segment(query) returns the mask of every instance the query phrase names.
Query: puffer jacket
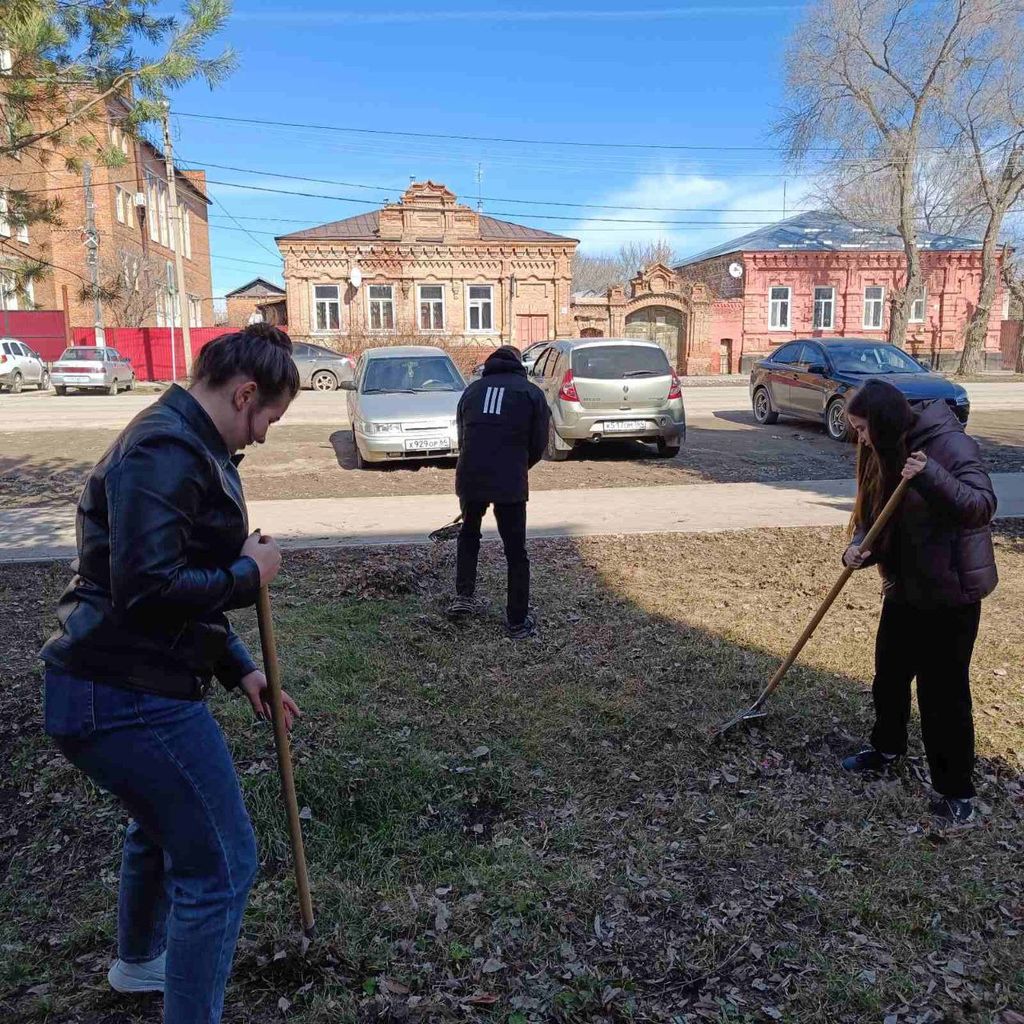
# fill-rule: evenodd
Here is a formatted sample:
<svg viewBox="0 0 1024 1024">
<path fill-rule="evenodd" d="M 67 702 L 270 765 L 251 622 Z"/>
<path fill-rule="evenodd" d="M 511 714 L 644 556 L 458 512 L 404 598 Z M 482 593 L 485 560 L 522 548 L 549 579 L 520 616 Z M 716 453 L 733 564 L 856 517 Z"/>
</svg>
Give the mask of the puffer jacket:
<svg viewBox="0 0 1024 1024">
<path fill-rule="evenodd" d="M 528 500 L 528 471 L 542 458 L 548 439 L 549 410 L 543 392 L 527 379 L 526 370 L 513 353 L 498 350 L 485 361 L 482 378 L 468 385 L 459 401 L 457 418 L 460 454 L 456 472 L 456 493 L 462 501 L 493 503 L 520 503 Z"/>
<path fill-rule="evenodd" d="M 73 578 L 58 604 L 59 628 L 40 652 L 45 664 L 98 682 L 189 700 L 203 699 L 214 675 L 229 689 L 257 667 L 224 612 L 255 604 L 259 588 L 259 571 L 254 559 L 238 556 L 250 529 L 237 465 L 210 417 L 189 393 L 174 385 L 159 400 L 136 417 L 92 471 L 79 502 L 76 523 L 78 557 Z"/>
<path fill-rule="evenodd" d="M 927 458 L 926 467 L 912 482 L 893 521 L 888 545 L 878 561 L 886 598 L 922 609 L 962 606 L 978 602 L 993 592 L 998 581 L 990 524 L 998 505 L 992 483 L 980 459 L 978 446 L 943 400 L 925 404 L 917 413 L 907 440 L 907 452 L 923 451 Z M 859 544 L 867 530 L 857 530 L 853 542 Z"/>
</svg>

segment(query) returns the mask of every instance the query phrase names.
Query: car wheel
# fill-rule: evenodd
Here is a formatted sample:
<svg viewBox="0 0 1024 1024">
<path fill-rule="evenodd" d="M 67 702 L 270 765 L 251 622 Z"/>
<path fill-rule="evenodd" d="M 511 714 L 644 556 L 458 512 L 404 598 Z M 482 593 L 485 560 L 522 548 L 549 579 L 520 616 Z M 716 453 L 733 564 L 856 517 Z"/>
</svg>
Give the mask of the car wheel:
<svg viewBox="0 0 1024 1024">
<path fill-rule="evenodd" d="M 360 450 L 354 432 L 353 435 L 353 443 L 355 468 L 359 470 L 365 470 L 371 467 L 368 462 L 363 456 Z"/>
<path fill-rule="evenodd" d="M 65 396 L 67 393 L 67 387 L 62 385 L 57 385 L 54 389 L 56 396 Z"/>
<path fill-rule="evenodd" d="M 23 381 L 20 372 L 16 372 L 12 378 L 12 382 L 9 389 L 12 394 L 21 394 Z"/>
<path fill-rule="evenodd" d="M 659 457 L 669 459 L 674 458 L 680 454 L 681 446 L 679 443 L 671 444 L 663 440 L 657 440 L 657 448 Z"/>
<path fill-rule="evenodd" d="M 44 370 L 41 377 L 38 387 L 38 391 L 47 391 L 50 387 L 50 375 L 48 371 Z"/>
<path fill-rule="evenodd" d="M 136 378 L 133 374 L 127 386 L 127 391 L 134 392 L 136 388 Z"/>
<path fill-rule="evenodd" d="M 338 381 L 335 375 L 329 371 L 319 371 L 312 376 L 311 385 L 314 390 L 325 392 L 331 392 L 338 389 Z"/>
<path fill-rule="evenodd" d="M 772 425 L 778 422 L 779 414 L 772 408 L 770 396 L 766 388 L 760 387 L 755 392 L 753 398 L 753 409 L 755 420 L 762 425 Z"/>
<path fill-rule="evenodd" d="M 572 446 L 565 448 L 559 447 L 558 443 L 559 439 L 553 421 L 549 421 L 549 437 L 546 452 L 546 456 L 549 461 L 559 462 L 563 462 L 567 460 L 572 450 Z"/>
<path fill-rule="evenodd" d="M 846 413 L 846 404 L 844 400 L 836 398 L 832 401 L 827 408 L 825 416 L 825 424 L 828 435 L 834 440 L 841 443 L 848 441 L 851 435 Z"/>
<path fill-rule="evenodd" d="M 119 388 L 116 379 L 107 387 L 107 394 L 110 396 L 116 396 L 119 392 Z"/>
</svg>

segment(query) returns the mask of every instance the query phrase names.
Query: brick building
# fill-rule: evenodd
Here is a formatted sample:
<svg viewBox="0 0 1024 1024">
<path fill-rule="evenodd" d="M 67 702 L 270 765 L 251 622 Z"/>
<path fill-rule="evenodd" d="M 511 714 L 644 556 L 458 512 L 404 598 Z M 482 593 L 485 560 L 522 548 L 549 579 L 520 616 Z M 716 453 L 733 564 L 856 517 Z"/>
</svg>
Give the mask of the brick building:
<svg viewBox="0 0 1024 1024">
<path fill-rule="evenodd" d="M 769 350 L 796 337 L 859 337 L 887 339 L 892 294 L 906 275 L 901 237 L 891 231 L 854 224 L 827 213 L 810 211 L 732 240 L 689 259 L 674 268 L 649 267 L 632 282 L 628 291 L 611 288 L 606 296 L 577 298 L 574 305 L 575 334 L 622 334 L 654 338 L 678 355 L 673 361 L 684 373 L 739 373 Z M 981 243 L 972 239 L 923 233 L 919 239 L 925 286 L 913 304 L 905 347 L 923 361 L 942 369 L 959 362 L 964 329 L 980 294 Z M 997 369 L 1001 363 L 1000 334 L 1007 296 L 1000 282 L 986 341 L 985 366 Z M 698 295 L 709 304 L 703 313 Z"/>
<path fill-rule="evenodd" d="M 241 328 L 248 324 L 262 320 L 277 324 L 282 323 L 276 311 L 286 294 L 285 289 L 262 278 L 257 278 L 226 294 L 227 310 L 226 327 Z M 282 325 L 288 325 L 286 319 Z"/>
<path fill-rule="evenodd" d="M 437 338 L 459 343 L 513 343 L 521 345 L 571 334 L 571 263 L 577 240 L 492 218 L 457 203 L 457 197 L 443 185 L 430 182 L 412 184 L 399 201 L 371 212 L 277 238 L 284 262 L 289 328 L 293 337 L 352 346 L 351 338 Z"/>
<path fill-rule="evenodd" d="M 98 241 L 98 272 L 103 292 L 103 326 L 168 326 L 173 315 L 180 325 L 180 314 L 167 286 L 174 281 L 169 197 L 163 154 L 150 142 L 128 138 L 118 126 L 126 110 L 114 101 L 107 107 L 105 122 L 92 131 L 106 134 L 108 143 L 123 154 L 124 164 L 112 168 L 91 160 L 91 194 Z M 68 154 L 45 143 L 0 160 L 0 289 L 8 306 L 61 310 L 65 287 L 73 326 L 90 326 L 95 322 L 92 297 L 82 292 L 92 282 L 85 243 L 88 193 L 85 173 L 67 169 Z M 183 210 L 182 244 L 190 323 L 196 326 L 212 325 L 213 314 L 208 209 L 204 171 L 180 170 L 177 176 L 177 195 Z M 36 223 L 20 229 L 3 217 L 8 190 L 24 191 L 60 200 L 59 224 Z M 47 265 L 47 271 L 35 280 L 27 297 L 13 290 L 11 268 L 26 260 L 37 260 Z"/>
</svg>

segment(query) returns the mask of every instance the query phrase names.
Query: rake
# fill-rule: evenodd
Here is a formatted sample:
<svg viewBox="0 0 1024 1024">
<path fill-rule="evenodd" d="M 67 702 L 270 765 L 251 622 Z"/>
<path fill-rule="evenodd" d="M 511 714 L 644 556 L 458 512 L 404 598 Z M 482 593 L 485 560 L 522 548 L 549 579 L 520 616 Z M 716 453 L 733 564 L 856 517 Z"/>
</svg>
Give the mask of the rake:
<svg viewBox="0 0 1024 1024">
<path fill-rule="evenodd" d="M 846 567 L 779 668 L 753 704 L 720 727 L 711 735 L 713 740 L 719 739 L 734 728 L 766 717 L 766 712 L 761 710 L 766 701 L 777 688 L 854 572 L 853 567 Z M 860 545 L 862 550 L 870 550 L 902 500 L 910 481 L 903 478 L 889 499 Z"/>
<path fill-rule="evenodd" d="M 461 532 L 462 516 L 460 513 L 452 522 L 433 531 L 429 535 L 429 539 L 436 543 L 442 543 L 457 538 Z"/>
</svg>

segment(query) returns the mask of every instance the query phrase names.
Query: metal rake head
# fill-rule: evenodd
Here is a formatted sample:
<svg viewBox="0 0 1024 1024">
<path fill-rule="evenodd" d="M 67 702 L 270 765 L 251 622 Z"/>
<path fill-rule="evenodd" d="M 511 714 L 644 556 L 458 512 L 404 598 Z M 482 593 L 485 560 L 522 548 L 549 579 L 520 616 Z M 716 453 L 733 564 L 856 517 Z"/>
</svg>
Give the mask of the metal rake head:
<svg viewBox="0 0 1024 1024">
<path fill-rule="evenodd" d="M 458 538 L 461 528 L 462 517 L 460 514 L 456 519 L 442 527 L 435 530 L 429 534 L 429 539 L 436 543 L 441 543 Z"/>
</svg>

